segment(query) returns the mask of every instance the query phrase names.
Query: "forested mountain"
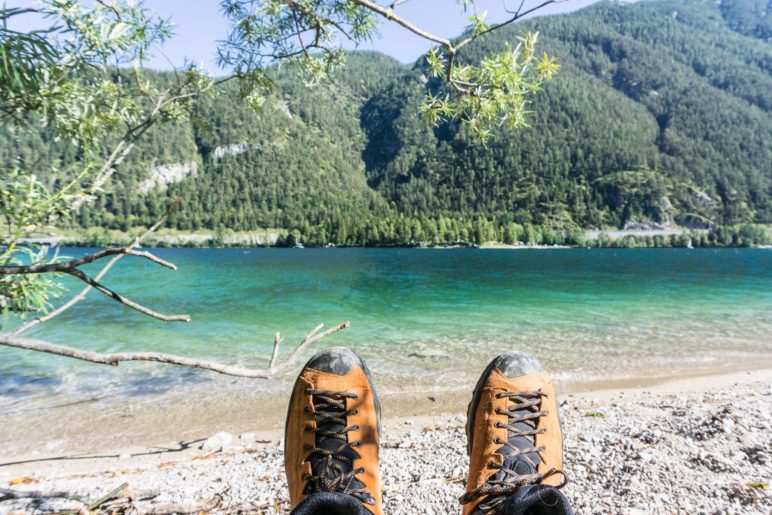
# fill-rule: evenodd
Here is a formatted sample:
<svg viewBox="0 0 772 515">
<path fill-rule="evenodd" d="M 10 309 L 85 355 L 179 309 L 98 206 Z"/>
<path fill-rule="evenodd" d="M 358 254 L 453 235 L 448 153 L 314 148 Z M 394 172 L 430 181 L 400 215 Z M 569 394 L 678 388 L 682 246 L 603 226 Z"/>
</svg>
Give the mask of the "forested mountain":
<svg viewBox="0 0 772 515">
<path fill-rule="evenodd" d="M 437 86 L 424 77 L 422 60 L 408 67 L 378 53 L 353 52 L 333 82 L 310 90 L 288 70 L 276 70 L 278 89 L 259 116 L 243 106 L 227 88 L 215 98 L 199 101 L 192 123 L 155 128 L 120 170 L 110 188 L 93 205 L 84 205 L 71 224 L 124 229 L 153 223 L 172 196 L 183 199 L 168 224 L 182 230 L 229 228 L 237 231 L 272 227 L 290 230 L 305 243 L 345 245 L 497 240 L 553 243 L 572 238 L 579 228 L 621 227 L 642 222 L 707 227 L 772 222 L 772 24 L 767 0 L 653 0 L 633 4 L 601 3 L 572 14 L 537 18 L 493 33 L 464 55 L 470 61 L 502 48 L 527 29 L 540 31 L 540 48 L 557 57 L 563 68 L 534 99 L 529 129 L 498 133 L 485 146 L 470 139 L 452 123 L 432 130 L 420 119 L 417 107 L 426 90 Z M 0 147 L 3 163 L 41 159 L 69 162 L 78 155 L 51 143 L 46 133 L 22 142 L 6 136 Z"/>
</svg>

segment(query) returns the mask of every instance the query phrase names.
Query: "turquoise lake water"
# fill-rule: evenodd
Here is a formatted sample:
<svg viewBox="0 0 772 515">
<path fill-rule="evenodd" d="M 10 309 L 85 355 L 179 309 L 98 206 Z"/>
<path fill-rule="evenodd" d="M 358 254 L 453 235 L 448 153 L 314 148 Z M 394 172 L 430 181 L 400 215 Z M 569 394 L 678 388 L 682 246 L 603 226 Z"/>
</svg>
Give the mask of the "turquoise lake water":
<svg viewBox="0 0 772 515">
<path fill-rule="evenodd" d="M 349 319 L 352 327 L 317 343 L 317 347 L 347 344 L 365 356 L 382 388 L 398 391 L 442 389 L 473 380 L 488 360 L 503 350 L 520 349 L 535 353 L 563 382 L 620 379 L 639 376 L 664 377 L 683 370 L 748 366 L 772 360 L 772 249 L 585 249 L 521 250 L 456 249 L 157 249 L 157 255 L 176 263 L 179 269 L 173 272 L 136 258 L 126 258 L 102 281 L 113 289 L 160 312 L 191 314 L 191 323 L 163 323 L 138 314 L 95 293 L 59 318 L 26 334 L 31 337 L 103 351 L 153 350 L 216 359 L 227 363 L 261 364 L 270 352 L 275 330 L 285 335 L 284 353 L 318 322 L 330 326 Z M 128 364 L 115 368 L 0 347 L 0 413 L 24 406 L 85 399 L 124 399 L 136 396 L 162 396 L 190 388 L 275 390 L 274 381 L 246 381 L 156 364 Z M 300 362 L 280 380 L 288 382 L 300 367 Z M 67 249 L 65 255 L 80 255 L 86 249 Z"/>
</svg>

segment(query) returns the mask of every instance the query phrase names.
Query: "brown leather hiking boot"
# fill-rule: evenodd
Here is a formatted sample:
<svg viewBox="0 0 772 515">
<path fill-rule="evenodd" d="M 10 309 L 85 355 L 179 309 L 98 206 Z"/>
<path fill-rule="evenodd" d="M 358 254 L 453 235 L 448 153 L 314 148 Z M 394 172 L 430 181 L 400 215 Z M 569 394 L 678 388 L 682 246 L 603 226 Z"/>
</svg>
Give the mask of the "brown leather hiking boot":
<svg viewBox="0 0 772 515">
<path fill-rule="evenodd" d="M 376 515 L 381 515 L 381 494 L 379 464 L 380 407 L 371 376 L 363 360 L 353 351 L 343 348 L 331 348 L 320 352 L 310 359 L 296 380 L 289 405 L 285 428 L 285 468 L 290 494 L 290 501 L 293 509 L 310 494 L 321 492 L 334 492 L 347 494 L 359 500 L 366 509 Z"/>
<path fill-rule="evenodd" d="M 558 416 L 554 385 L 538 361 L 524 353 L 512 352 L 499 356 L 490 363 L 478 381 L 468 410 L 466 430 L 470 463 L 466 492 L 460 499 L 464 514 L 495 513 L 503 502 L 524 485 L 541 484 L 561 487 L 565 483 L 562 471 L 562 433 Z"/>
</svg>

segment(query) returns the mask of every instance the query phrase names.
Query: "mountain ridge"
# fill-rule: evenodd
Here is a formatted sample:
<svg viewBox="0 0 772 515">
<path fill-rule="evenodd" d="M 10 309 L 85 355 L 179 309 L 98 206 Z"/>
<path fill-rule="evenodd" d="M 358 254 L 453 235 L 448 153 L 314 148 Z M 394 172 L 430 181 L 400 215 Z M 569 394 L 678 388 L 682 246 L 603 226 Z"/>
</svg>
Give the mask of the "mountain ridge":
<svg viewBox="0 0 772 515">
<path fill-rule="evenodd" d="M 353 52 L 333 82 L 308 91 L 290 71 L 277 70 L 277 92 L 259 116 L 238 105 L 230 91 L 198 103 L 193 123 L 154 128 L 119 172 L 113 185 L 92 205 L 83 207 L 71 223 L 82 227 L 97 226 L 124 230 L 152 223 L 172 196 L 183 200 L 170 218 L 169 226 L 181 230 L 282 228 L 307 244 L 355 245 L 498 240 L 557 244 L 578 228 L 619 227 L 641 223 L 701 228 L 772 222 L 772 45 L 765 30 L 768 14 L 752 25 L 746 13 L 756 13 L 759 2 L 746 0 L 716 3 L 699 0 L 657 0 L 625 5 L 603 2 L 573 13 L 532 19 L 503 29 L 470 46 L 464 58 L 475 61 L 526 30 L 539 30 L 541 47 L 562 63 L 561 73 L 533 98 L 530 129 L 495 135 L 486 147 L 471 140 L 451 122 L 433 130 L 419 118 L 417 107 L 427 88 L 437 87 L 423 77 L 421 58 L 411 67 L 376 52 Z M 24 160 L 43 149 L 62 162 L 75 158 L 66 152 L 55 154 L 42 133 L 36 142 L 0 142 L 0 158 L 7 163 L 17 149 Z M 189 162 L 193 173 L 175 174 L 157 189 L 142 187 L 162 167 Z"/>
</svg>

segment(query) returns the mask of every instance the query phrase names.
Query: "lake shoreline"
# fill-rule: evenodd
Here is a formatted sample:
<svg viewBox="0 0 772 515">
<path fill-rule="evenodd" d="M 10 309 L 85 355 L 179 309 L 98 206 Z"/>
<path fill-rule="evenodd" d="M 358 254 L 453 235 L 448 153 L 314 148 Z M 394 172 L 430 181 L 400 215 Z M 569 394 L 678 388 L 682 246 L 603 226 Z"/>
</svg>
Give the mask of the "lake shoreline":
<svg viewBox="0 0 772 515">
<path fill-rule="evenodd" d="M 607 228 L 578 229 L 574 231 L 556 230 L 557 239 L 533 240 L 523 238 L 511 240 L 470 240 L 441 241 L 437 239 L 366 243 L 360 244 L 309 243 L 304 240 L 296 242 L 289 237 L 289 231 L 285 229 L 268 228 L 249 231 L 231 231 L 225 234 L 209 231 L 188 231 L 163 228 L 147 236 L 143 242 L 143 246 L 159 248 L 330 248 L 434 248 L 439 249 L 462 248 L 541 249 L 566 248 L 767 248 L 772 240 L 772 226 L 760 225 L 760 234 L 750 237 L 737 227 L 710 229 L 698 229 L 682 226 L 647 227 L 631 229 Z M 128 245 L 146 229 L 139 227 L 129 231 L 111 230 L 78 229 L 62 230 L 53 227 L 32 238 L 25 238 L 25 242 L 49 246 L 89 247 L 122 246 Z M 716 231 L 730 231 L 715 241 L 705 237 Z"/>
<path fill-rule="evenodd" d="M 259 396 L 239 395 L 227 399 L 201 397 L 201 392 L 190 394 L 180 392 L 173 404 L 147 401 L 127 411 L 127 400 L 117 410 L 98 412 L 88 409 L 89 399 L 57 409 L 6 415 L 0 425 L 0 475 L 8 470 L 8 464 L 19 463 L 10 467 L 20 474 L 32 473 L 35 469 L 24 468 L 24 462 L 37 463 L 66 457 L 111 454 L 143 456 L 149 449 L 188 447 L 194 451 L 205 438 L 222 431 L 233 434 L 254 433 L 259 440 L 278 441 L 282 436 L 288 395 Z M 668 394 L 703 391 L 718 386 L 742 382 L 767 380 L 772 384 L 772 358 L 765 358 L 757 363 L 700 369 L 686 369 L 674 375 L 655 377 L 635 376 L 622 379 L 565 382 L 556 377 L 559 396 L 564 397 L 609 399 L 621 392 L 631 395 L 653 392 Z M 426 421 L 434 417 L 465 413 L 471 389 L 457 387 L 444 390 L 380 391 L 384 422 L 399 427 L 405 420 Z M 13 436 L 26 419 L 28 424 L 25 430 L 26 440 L 36 444 L 19 446 Z M 64 423 L 60 430 L 50 431 L 57 421 Z M 284 389 L 291 387 L 289 382 Z"/>
<path fill-rule="evenodd" d="M 566 467 L 574 485 L 565 491 L 580 512 L 600 503 L 608 503 L 607 512 L 618 512 L 647 499 L 646 493 L 614 496 L 602 495 L 600 477 L 606 491 L 624 487 L 622 479 L 642 473 L 640 485 L 664 495 L 667 490 L 658 489 L 658 480 L 681 489 L 697 488 L 675 497 L 678 503 L 701 506 L 733 506 L 736 496 L 751 514 L 762 506 L 767 492 L 745 484 L 763 480 L 763 462 L 743 460 L 735 464 L 736 456 L 765 456 L 763 442 L 769 428 L 772 397 L 772 367 L 760 370 L 670 380 L 654 386 L 597 389 L 581 392 L 559 394 L 566 446 Z M 80 453 L 68 456 L 17 458 L 15 465 L 4 457 L 0 466 L 0 485 L 22 476 L 31 478 L 17 489 L 72 492 L 90 499 L 98 497 L 125 480 L 132 492 L 153 492 L 148 503 L 209 501 L 218 494 L 232 506 L 251 506 L 267 513 L 278 513 L 287 508 L 286 491 L 281 460 L 281 432 L 275 431 L 234 431 L 234 445 L 220 453 L 198 450 L 201 438 L 183 443 L 128 447 L 114 447 L 102 453 Z M 386 506 L 394 513 L 411 493 L 428 490 L 450 511 L 462 487 L 466 464 L 463 448 L 464 414 L 455 409 L 447 413 L 407 417 L 385 417 L 382 447 Z M 632 468 L 618 477 L 611 471 L 604 471 L 602 460 L 590 458 L 596 451 L 627 441 L 631 443 L 614 449 L 626 457 L 618 463 Z M 412 463 L 431 464 L 440 453 L 447 466 L 431 465 L 417 482 L 397 476 Z M 58 510 L 74 506 L 76 501 L 53 501 Z M 689 482 L 676 479 L 682 474 L 691 474 Z M 647 498 L 654 504 L 668 502 L 658 498 Z M 729 439 L 717 447 L 715 439 Z M 700 490 L 702 484 L 710 487 L 710 492 Z M 237 429 L 224 423 L 222 430 Z M 731 438 L 738 431 L 742 439 Z"/>
</svg>

